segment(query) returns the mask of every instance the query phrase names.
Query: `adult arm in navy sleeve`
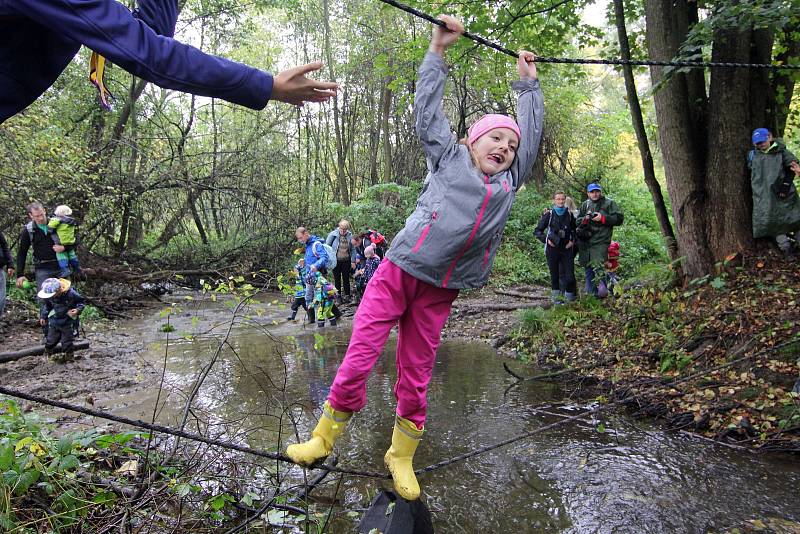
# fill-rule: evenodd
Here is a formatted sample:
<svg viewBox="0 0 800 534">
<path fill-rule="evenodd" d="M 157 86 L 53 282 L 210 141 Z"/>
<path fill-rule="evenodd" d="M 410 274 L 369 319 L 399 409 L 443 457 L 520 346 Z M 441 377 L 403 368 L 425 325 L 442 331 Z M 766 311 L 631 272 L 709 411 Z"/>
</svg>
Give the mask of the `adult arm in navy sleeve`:
<svg viewBox="0 0 800 534">
<path fill-rule="evenodd" d="M 135 17 L 126 7 L 114 0 L 25 0 L 19 3 L 20 13 L 46 27 L 90 48 L 131 73 L 165 88 L 183 91 L 199 95 L 220 98 L 255 109 L 263 108 L 269 100 L 273 83 L 272 76 L 265 72 L 221 58 L 208 55 L 193 47 L 161 35 L 142 20 Z"/>
<path fill-rule="evenodd" d="M 287 70 L 273 78 L 270 74 L 223 58 L 208 55 L 193 47 L 160 34 L 143 20 L 154 15 L 145 9 L 137 17 L 116 0 L 23 0 L 12 2 L 0 1 L 0 18 L 6 41 L 0 45 L 0 79 L 10 85 L 12 90 L 6 95 L 0 95 L 0 122 L 27 106 L 49 87 L 74 55 L 81 43 L 131 73 L 165 88 L 183 91 L 199 95 L 219 98 L 255 109 L 262 109 L 270 98 L 294 104 L 301 104 L 306 101 L 324 101 L 334 94 L 336 84 L 307 79 L 304 75 L 322 67 L 319 62 Z M 170 13 L 162 10 L 164 19 Z"/>
<path fill-rule="evenodd" d="M 542 215 L 537 225 L 534 230 L 534 235 L 537 239 L 545 244 L 546 240 L 547 231 L 549 231 L 549 225 L 551 218 L 551 212 L 547 209 Z"/>
</svg>

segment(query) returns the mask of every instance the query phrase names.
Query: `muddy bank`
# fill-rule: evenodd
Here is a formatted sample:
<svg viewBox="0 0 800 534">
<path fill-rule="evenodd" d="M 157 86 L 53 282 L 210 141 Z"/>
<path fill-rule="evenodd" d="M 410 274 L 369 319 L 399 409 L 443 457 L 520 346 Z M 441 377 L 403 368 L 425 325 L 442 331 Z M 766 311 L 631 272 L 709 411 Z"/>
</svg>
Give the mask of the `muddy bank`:
<svg viewBox="0 0 800 534">
<path fill-rule="evenodd" d="M 524 348 L 523 360 L 543 366 L 574 371 L 557 377 L 603 400 L 623 401 L 634 413 L 664 421 L 671 430 L 690 431 L 731 446 L 766 451 L 800 452 L 800 306 L 796 305 L 800 287 L 800 271 L 795 263 L 789 263 L 776 255 L 753 257 L 731 257 L 718 272 L 678 288 L 656 283 L 627 290 L 617 297 L 601 301 L 591 299 L 547 312 L 528 314 L 516 343 Z M 527 376 L 542 371 L 516 366 Z"/>
<path fill-rule="evenodd" d="M 462 291 L 454 303 L 451 314 L 442 333 L 443 339 L 461 339 L 486 342 L 504 356 L 515 356 L 514 348 L 509 343 L 520 324 L 520 310 L 534 308 L 546 308 L 550 307 L 549 290 L 538 286 L 517 286 L 508 288 L 488 287 L 472 291 Z"/>
<path fill-rule="evenodd" d="M 72 361 L 65 363 L 53 362 L 43 355 L 25 357 L 19 360 L 0 364 L 0 380 L 6 386 L 49 398 L 104 408 L 120 395 L 133 393 L 150 385 L 157 372 L 141 355 L 144 347 L 141 339 L 119 330 L 124 323 L 106 320 L 88 319 L 82 325 L 84 333 L 77 340 L 88 340 L 91 344 L 89 349 L 75 352 Z M 35 308 L 17 301 L 11 301 L 7 314 L 7 320 L 0 327 L 1 346 L 3 351 L 11 351 L 43 344 L 42 330 L 37 321 Z M 125 311 L 132 316 L 144 314 L 156 304 L 150 302 L 148 307 Z M 36 405 L 25 406 L 39 412 L 46 412 L 48 408 Z"/>
</svg>

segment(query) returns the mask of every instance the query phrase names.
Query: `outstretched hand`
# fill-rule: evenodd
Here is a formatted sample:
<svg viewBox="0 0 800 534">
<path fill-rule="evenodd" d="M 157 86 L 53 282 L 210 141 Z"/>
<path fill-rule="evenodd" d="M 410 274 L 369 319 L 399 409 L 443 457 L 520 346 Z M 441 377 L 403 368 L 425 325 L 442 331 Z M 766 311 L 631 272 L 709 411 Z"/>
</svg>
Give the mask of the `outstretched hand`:
<svg viewBox="0 0 800 534">
<path fill-rule="evenodd" d="M 436 25 L 433 30 L 429 51 L 443 56 L 444 50 L 457 41 L 460 36 L 464 33 L 465 29 L 462 22 L 455 17 L 448 15 L 440 15 L 438 18 L 446 24 L 447 28 Z"/>
<path fill-rule="evenodd" d="M 534 80 L 538 79 L 537 69 L 535 64 L 536 56 L 532 52 L 520 50 L 518 54 L 519 55 L 517 63 L 519 76 L 521 80 Z"/>
<path fill-rule="evenodd" d="M 306 77 L 306 75 L 322 68 L 322 62 L 315 62 L 283 71 L 274 76 L 272 95 L 272 99 L 295 105 L 301 106 L 306 102 L 324 102 L 334 96 L 338 87 L 337 83 L 317 81 Z"/>
</svg>

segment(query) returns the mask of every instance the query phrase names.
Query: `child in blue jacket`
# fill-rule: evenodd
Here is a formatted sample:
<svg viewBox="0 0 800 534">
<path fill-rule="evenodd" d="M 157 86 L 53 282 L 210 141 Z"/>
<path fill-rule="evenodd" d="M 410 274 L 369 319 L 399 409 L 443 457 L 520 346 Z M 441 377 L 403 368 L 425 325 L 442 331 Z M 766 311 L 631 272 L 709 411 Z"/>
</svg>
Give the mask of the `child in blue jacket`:
<svg viewBox="0 0 800 534">
<path fill-rule="evenodd" d="M 336 84 L 308 79 L 305 75 L 321 68 L 322 64 L 317 62 L 287 70 L 275 76 L 248 66 L 201 52 L 172 38 L 179 10 L 177 0 L 139 0 L 137 9 L 132 12 L 116 0 L 0 0 L 0 119 L 0 123 L 26 108 L 51 86 L 75 56 L 83 44 L 102 56 L 101 66 L 106 58 L 132 74 L 164 88 L 183 91 L 198 95 L 219 98 L 254 109 L 262 109 L 270 99 L 301 105 L 305 102 L 320 102 L 328 100 L 335 92 Z M 101 91 L 101 100 L 107 97 L 102 81 L 102 72 L 92 72 L 92 79 Z M 96 54 L 92 59 L 92 68 L 97 68 Z"/>
</svg>

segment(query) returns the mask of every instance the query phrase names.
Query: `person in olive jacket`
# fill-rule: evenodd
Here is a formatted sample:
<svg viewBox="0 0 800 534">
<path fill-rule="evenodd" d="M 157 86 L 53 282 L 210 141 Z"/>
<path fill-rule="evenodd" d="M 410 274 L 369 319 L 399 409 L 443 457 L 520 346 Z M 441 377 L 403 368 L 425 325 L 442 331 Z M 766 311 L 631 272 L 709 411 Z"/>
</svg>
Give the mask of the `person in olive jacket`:
<svg viewBox="0 0 800 534">
<path fill-rule="evenodd" d="M 623 225 L 624 215 L 613 200 L 603 196 L 601 186 L 596 183 L 590 183 L 587 188 L 588 199 L 583 202 L 579 210 L 577 232 L 579 241 L 579 263 L 585 270 L 585 287 L 586 293 L 603 298 L 608 295 L 604 267 L 613 233 L 613 227 Z"/>
</svg>

